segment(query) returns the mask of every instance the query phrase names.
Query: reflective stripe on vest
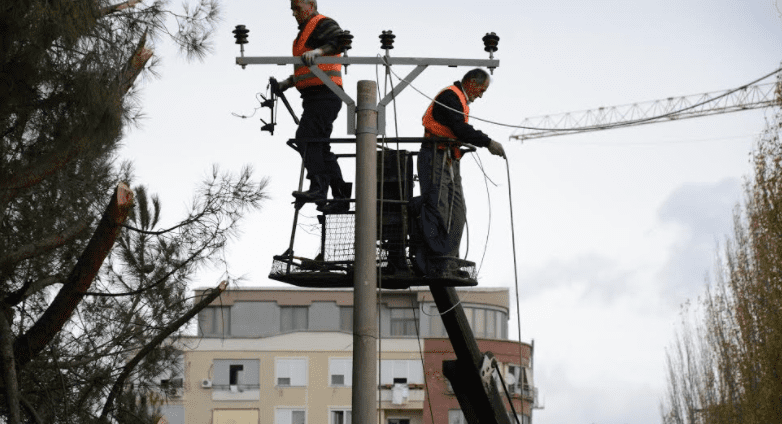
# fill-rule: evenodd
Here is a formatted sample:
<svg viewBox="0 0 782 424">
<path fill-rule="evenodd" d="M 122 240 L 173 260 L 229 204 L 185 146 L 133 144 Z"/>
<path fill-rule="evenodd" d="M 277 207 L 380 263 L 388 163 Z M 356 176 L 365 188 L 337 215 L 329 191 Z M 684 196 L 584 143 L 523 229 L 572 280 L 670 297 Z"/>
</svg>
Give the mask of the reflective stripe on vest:
<svg viewBox="0 0 782 424">
<path fill-rule="evenodd" d="M 434 139 L 437 143 L 438 149 L 442 149 L 451 148 L 455 159 L 460 159 L 462 155 L 456 136 L 450 128 L 437 122 L 433 117 L 433 108 L 435 103 L 433 101 L 428 108 L 422 119 L 423 126 L 425 127 L 425 137 Z M 441 91 L 435 98 L 447 90 L 453 91 L 458 97 L 461 103 L 464 114 L 464 122 L 468 124 L 469 116 L 469 106 L 464 92 L 456 85 L 452 85 Z"/>
<path fill-rule="evenodd" d="M 299 35 L 294 41 L 292 51 L 293 56 L 300 56 L 304 53 L 313 50 L 304 46 L 317 25 L 321 20 L 327 17 L 323 15 L 316 15 L 311 18 Z M 293 81 L 296 88 L 300 90 L 304 88 L 313 86 L 324 85 L 322 81 L 310 71 L 308 67 L 297 63 L 294 67 L 294 74 Z M 318 64 L 318 68 L 325 72 L 331 79 L 336 84 L 341 87 L 342 85 L 341 70 L 342 64 Z M 329 55 L 326 57 L 341 57 L 341 54 Z"/>
</svg>

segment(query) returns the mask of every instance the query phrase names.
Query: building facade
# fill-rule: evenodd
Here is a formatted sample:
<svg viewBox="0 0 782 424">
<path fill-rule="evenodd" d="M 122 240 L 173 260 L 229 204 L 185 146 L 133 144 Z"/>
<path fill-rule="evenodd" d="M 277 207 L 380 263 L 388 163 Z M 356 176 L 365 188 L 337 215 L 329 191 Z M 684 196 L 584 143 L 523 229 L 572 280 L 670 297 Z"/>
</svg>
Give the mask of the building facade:
<svg viewBox="0 0 782 424">
<path fill-rule="evenodd" d="M 162 410 L 166 423 L 174 424 L 351 424 L 353 290 L 336 289 L 264 288 L 227 291 L 198 315 L 198 335 L 183 338 L 179 343 L 182 356 L 180 373 L 161 379 L 161 385 L 166 395 Z M 442 373 L 442 360 L 456 359 L 429 290 L 383 291 L 379 298 L 380 332 L 378 351 L 379 424 L 460 424 L 465 421 L 455 397 Z M 508 290 L 503 288 L 472 288 L 457 290 L 482 352 L 494 352 L 507 381 L 520 423 L 530 423 L 534 396 L 531 367 L 532 345 L 508 340 Z"/>
</svg>

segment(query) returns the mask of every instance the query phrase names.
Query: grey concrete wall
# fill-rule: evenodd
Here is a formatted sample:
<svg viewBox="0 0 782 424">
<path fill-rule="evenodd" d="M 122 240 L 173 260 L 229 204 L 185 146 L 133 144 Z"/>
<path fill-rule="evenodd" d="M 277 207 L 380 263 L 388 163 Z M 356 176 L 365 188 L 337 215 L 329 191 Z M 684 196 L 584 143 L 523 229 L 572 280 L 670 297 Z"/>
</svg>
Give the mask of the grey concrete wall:
<svg viewBox="0 0 782 424">
<path fill-rule="evenodd" d="M 339 331 L 340 310 L 336 303 L 337 302 L 313 302 L 309 308 L 308 329 L 312 331 Z"/>
</svg>

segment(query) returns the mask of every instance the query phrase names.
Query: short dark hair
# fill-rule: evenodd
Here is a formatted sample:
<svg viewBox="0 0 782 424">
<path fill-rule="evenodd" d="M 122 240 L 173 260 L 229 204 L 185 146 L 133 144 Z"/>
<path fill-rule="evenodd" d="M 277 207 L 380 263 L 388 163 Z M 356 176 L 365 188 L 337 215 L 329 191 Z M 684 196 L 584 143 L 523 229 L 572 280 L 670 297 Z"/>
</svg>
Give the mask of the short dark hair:
<svg viewBox="0 0 782 424">
<path fill-rule="evenodd" d="M 476 83 L 480 85 L 484 84 L 489 78 L 489 74 L 481 68 L 476 68 L 469 71 L 464 75 L 462 79 L 462 83 L 469 81 L 467 80 L 472 80 Z"/>
</svg>

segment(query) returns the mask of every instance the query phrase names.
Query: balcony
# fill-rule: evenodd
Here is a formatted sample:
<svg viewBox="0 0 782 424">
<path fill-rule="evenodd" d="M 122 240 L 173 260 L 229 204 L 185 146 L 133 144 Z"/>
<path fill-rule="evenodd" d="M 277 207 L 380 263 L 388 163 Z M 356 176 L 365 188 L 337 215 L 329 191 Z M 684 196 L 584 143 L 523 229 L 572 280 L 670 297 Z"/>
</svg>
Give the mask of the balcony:
<svg viewBox="0 0 782 424">
<path fill-rule="evenodd" d="M 393 385 L 384 385 L 380 386 L 381 392 L 380 397 L 382 408 L 387 409 L 394 409 L 398 408 L 405 409 L 422 409 L 425 396 L 425 389 L 423 385 L 419 384 L 395 384 Z"/>
<path fill-rule="evenodd" d="M 260 395 L 259 384 L 239 384 L 237 385 L 213 385 L 212 390 L 212 400 L 217 401 L 245 401 L 260 400 Z"/>
</svg>

